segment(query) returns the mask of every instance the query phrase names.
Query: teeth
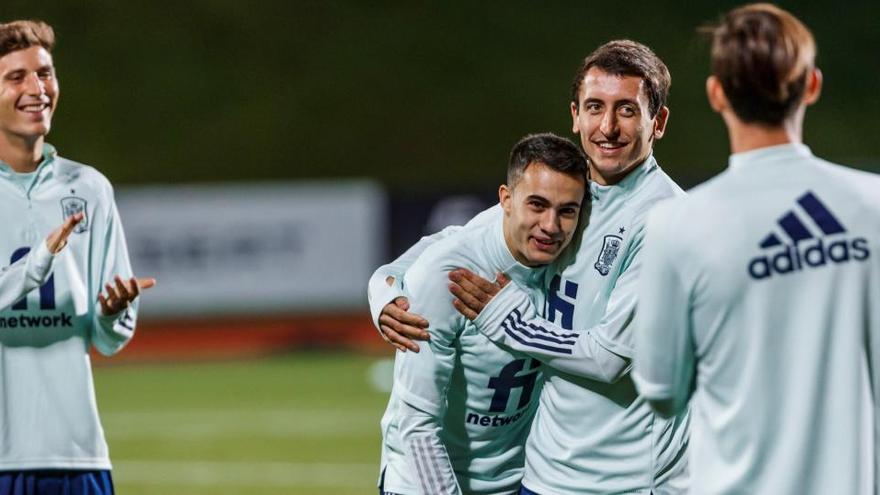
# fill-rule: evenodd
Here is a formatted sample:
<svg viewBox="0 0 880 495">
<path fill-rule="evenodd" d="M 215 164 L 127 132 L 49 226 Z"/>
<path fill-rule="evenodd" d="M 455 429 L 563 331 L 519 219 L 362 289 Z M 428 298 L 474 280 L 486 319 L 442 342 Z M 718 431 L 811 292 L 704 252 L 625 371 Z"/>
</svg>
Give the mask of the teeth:
<svg viewBox="0 0 880 495">
<path fill-rule="evenodd" d="M 42 104 L 36 104 L 26 105 L 20 108 L 23 109 L 21 110 L 32 112 L 40 111 L 48 107 L 48 105 L 44 103 L 40 103 Z"/>
</svg>

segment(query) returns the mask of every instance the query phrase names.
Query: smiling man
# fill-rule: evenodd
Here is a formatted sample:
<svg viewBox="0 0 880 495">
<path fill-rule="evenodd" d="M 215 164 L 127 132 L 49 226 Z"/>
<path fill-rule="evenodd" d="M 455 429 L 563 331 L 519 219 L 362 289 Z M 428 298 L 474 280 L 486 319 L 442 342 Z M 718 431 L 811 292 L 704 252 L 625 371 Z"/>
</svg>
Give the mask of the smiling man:
<svg viewBox="0 0 880 495">
<path fill-rule="evenodd" d="M 543 305 L 537 304 L 518 285 L 510 284 L 499 293 L 499 287 L 466 269 L 451 272 L 460 311 L 475 322 L 475 328 L 503 347 L 535 357 L 545 364 L 540 404 L 527 442 L 522 494 L 653 493 L 682 493 L 687 484 L 687 414 L 668 418 L 658 417 L 637 393 L 629 372 L 633 355 L 632 323 L 636 307 L 635 285 L 640 272 L 646 212 L 658 201 L 684 193 L 660 168 L 652 154 L 653 144 L 664 135 L 669 112 L 665 105 L 671 80 L 666 66 L 647 46 L 623 39 L 604 44 L 587 57 L 577 71 L 572 84 L 570 111 L 572 126 L 590 160 L 592 206 L 587 229 L 575 250 L 555 263 Z M 418 300 L 405 298 L 396 283 L 424 247 L 455 229 L 424 239 L 396 261 L 377 270 L 370 282 L 371 309 L 378 327 L 394 344 L 416 350 L 417 346 L 404 337 L 418 338 L 426 322 L 417 311 L 404 311 Z M 472 229 L 500 214 L 496 206 L 472 219 L 463 230 Z M 522 323 L 506 331 L 502 323 L 513 318 Z"/>
<path fill-rule="evenodd" d="M 54 33 L 51 27 L 39 21 L 16 21 L 0 25 L 0 225 L 0 255 L 14 265 L 62 219 L 67 240 L 49 236 L 49 243 L 39 243 L 36 259 L 45 260 L 44 246 L 56 252 L 66 243 L 68 248 L 58 254 L 53 273 L 36 289 L 10 307 L 0 308 L 0 401 L 4 405 L 0 411 L 0 494 L 43 494 L 104 495 L 113 493 L 107 446 L 98 417 L 88 351 L 92 346 L 107 356 L 120 350 L 134 335 L 139 291 L 152 286 L 155 280 L 132 278 L 127 250 L 110 183 L 96 169 L 59 157 L 53 147 L 45 142 L 60 95 L 52 57 Z"/>
<path fill-rule="evenodd" d="M 575 234 L 586 189 L 587 160 L 572 142 L 548 133 L 524 137 L 511 151 L 506 184 L 499 189 L 501 215 L 474 229 L 464 230 L 430 246 L 407 272 L 402 285 L 414 302 L 414 310 L 430 319 L 431 340 L 420 353 L 398 353 L 395 360 L 395 380 L 391 399 L 382 422 L 383 442 L 380 493 L 410 495 L 485 494 L 512 493 L 518 489 L 523 472 L 524 442 L 537 405 L 540 364 L 524 355 L 499 348 L 475 330 L 473 324 L 459 314 L 452 305 L 447 276 L 452 269 L 463 266 L 486 276 L 502 270 L 540 304 L 543 299 L 545 267 L 560 255 Z"/>
</svg>

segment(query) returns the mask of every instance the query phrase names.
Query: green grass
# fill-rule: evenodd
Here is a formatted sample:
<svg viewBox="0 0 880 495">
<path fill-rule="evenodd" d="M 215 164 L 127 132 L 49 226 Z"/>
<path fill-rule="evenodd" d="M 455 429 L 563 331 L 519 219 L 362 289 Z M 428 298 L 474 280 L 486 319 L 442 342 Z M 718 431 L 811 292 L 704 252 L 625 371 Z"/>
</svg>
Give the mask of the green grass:
<svg viewBox="0 0 880 495">
<path fill-rule="evenodd" d="M 373 494 L 378 470 L 380 442 L 379 423 L 388 395 L 370 385 L 369 369 L 379 358 L 348 354 L 299 353 L 273 359 L 225 363 L 99 367 L 94 371 L 99 407 L 111 453 L 117 492 L 126 495 L 153 494 L 193 495 L 210 494 Z"/>
</svg>

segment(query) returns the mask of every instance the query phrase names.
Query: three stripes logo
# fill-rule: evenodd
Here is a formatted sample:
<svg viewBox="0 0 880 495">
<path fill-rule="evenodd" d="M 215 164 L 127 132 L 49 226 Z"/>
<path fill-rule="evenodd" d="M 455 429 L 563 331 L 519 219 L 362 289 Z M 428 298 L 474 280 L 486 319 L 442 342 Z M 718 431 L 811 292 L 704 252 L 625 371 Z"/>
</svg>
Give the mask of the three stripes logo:
<svg viewBox="0 0 880 495">
<path fill-rule="evenodd" d="M 818 268 L 831 263 L 844 263 L 852 260 L 865 261 L 870 255 L 867 239 L 862 237 L 854 238 L 845 237 L 847 230 L 815 194 L 809 191 L 796 200 L 800 208 L 790 210 L 777 221 L 788 242 L 784 242 L 776 233 L 771 233 L 765 237 L 759 245 L 761 249 L 774 251 L 754 258 L 749 263 L 748 272 L 751 277 L 758 280 L 770 278 L 775 274 L 783 275 L 809 268 Z M 802 219 L 803 214 L 810 218 L 811 222 L 815 227 L 811 229 Z M 822 232 L 819 236 L 817 230 Z"/>
</svg>

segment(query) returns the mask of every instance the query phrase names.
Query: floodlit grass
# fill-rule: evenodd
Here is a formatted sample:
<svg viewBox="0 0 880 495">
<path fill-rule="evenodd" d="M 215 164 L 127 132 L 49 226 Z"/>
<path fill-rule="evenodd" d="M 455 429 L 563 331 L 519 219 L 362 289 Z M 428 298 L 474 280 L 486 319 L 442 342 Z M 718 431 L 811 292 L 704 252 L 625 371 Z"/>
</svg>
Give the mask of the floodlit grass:
<svg viewBox="0 0 880 495">
<path fill-rule="evenodd" d="M 379 423 L 388 395 L 370 385 L 368 369 L 378 358 L 345 353 L 335 354 L 299 353 L 272 359 L 225 363 L 99 367 L 95 371 L 99 408 L 109 444 L 117 492 L 126 495 L 155 494 L 191 495 L 212 494 L 373 494 L 378 470 L 380 439 Z"/>
</svg>

